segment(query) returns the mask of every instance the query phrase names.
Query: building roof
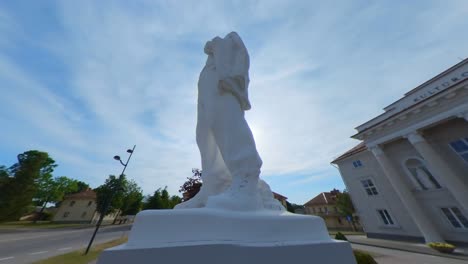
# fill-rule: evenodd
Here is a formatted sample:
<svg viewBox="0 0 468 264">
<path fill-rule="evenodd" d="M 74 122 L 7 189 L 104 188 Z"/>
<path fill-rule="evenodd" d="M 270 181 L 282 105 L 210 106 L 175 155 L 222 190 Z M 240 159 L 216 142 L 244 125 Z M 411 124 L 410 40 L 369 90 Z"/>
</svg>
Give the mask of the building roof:
<svg viewBox="0 0 468 264">
<path fill-rule="evenodd" d="M 272 192 L 274 196 L 274 198 L 281 200 L 287 200 L 288 198 L 282 195 L 275 192 Z"/>
<path fill-rule="evenodd" d="M 96 193 L 91 189 L 89 188 L 81 192 L 70 194 L 65 197 L 65 199 L 76 199 L 74 200 L 83 199 L 96 199 Z"/>
<path fill-rule="evenodd" d="M 447 92 L 457 86 L 464 83 L 468 80 L 465 69 L 468 67 L 468 58 L 467 58 L 453 66 L 434 77 L 408 92 L 400 99 L 384 108 L 385 112 L 362 124 L 357 127 L 358 133 L 352 136 L 354 138 L 358 135 L 407 110 L 419 105 L 433 96 L 439 94 L 439 92 Z M 442 84 L 446 84 L 444 89 L 430 92 L 428 96 L 425 96 L 416 100 L 414 96 L 416 96 L 425 89 L 431 88 L 431 85 L 436 86 L 439 88 L 440 82 L 444 81 L 444 77 L 446 81 Z M 456 75 L 461 73 L 461 75 Z"/>
<path fill-rule="evenodd" d="M 331 205 L 335 204 L 336 199 L 336 195 L 341 192 L 340 191 L 335 189 L 330 192 L 323 192 L 318 195 L 306 203 L 305 202 L 304 206 L 323 205 Z"/>
<path fill-rule="evenodd" d="M 357 153 L 367 150 L 367 148 L 363 141 L 361 143 L 357 145 L 340 156 L 334 159 L 331 163 L 335 163 L 338 161 L 351 156 Z"/>
</svg>

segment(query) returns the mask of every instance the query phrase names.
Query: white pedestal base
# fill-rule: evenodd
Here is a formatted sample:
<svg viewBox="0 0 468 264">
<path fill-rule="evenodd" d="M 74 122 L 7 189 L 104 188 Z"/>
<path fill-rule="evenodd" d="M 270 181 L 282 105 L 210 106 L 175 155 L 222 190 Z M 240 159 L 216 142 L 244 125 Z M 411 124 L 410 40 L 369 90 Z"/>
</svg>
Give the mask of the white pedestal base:
<svg viewBox="0 0 468 264">
<path fill-rule="evenodd" d="M 349 243 L 330 239 L 323 220 L 319 217 L 293 214 L 285 212 L 264 211 L 252 212 L 235 212 L 202 208 L 201 209 L 167 210 L 150 210 L 139 213 L 136 218 L 129 236 L 129 240 L 126 244 L 106 250 L 100 256 L 98 264 L 142 263 L 199 264 L 233 264 L 246 263 L 259 264 L 266 263 L 270 264 L 299 263 L 329 263 L 352 264 L 356 263 Z"/>
</svg>

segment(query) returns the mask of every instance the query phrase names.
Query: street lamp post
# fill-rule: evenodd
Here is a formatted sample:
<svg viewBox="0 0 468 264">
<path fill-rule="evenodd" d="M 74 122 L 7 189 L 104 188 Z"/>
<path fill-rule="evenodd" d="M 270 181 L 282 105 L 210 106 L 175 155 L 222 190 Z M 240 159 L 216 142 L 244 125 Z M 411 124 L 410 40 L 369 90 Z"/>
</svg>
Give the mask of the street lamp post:
<svg viewBox="0 0 468 264">
<path fill-rule="evenodd" d="M 112 201 L 115 192 L 111 192 L 110 196 L 109 197 L 106 202 L 105 208 L 104 209 L 101 213 L 94 232 L 85 252 L 85 256 L 89 251 L 96 235 L 105 216 Z M 136 145 L 134 145 L 133 149 L 128 149 L 127 152 L 129 155 L 128 159 L 127 159 L 126 163 L 123 163 L 119 155 L 114 156 L 114 159 L 119 161 L 123 167 L 123 169 L 119 177 L 118 182 L 118 189 L 122 188 L 121 186 L 121 182 L 123 178 L 124 173 L 132 155 L 135 149 Z"/>
</svg>

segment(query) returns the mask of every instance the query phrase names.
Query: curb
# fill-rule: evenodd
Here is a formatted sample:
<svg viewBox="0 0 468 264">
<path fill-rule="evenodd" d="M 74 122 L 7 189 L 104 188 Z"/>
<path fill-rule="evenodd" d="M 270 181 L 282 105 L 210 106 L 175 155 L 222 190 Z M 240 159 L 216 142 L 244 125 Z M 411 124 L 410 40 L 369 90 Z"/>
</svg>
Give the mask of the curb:
<svg viewBox="0 0 468 264">
<path fill-rule="evenodd" d="M 359 242 L 347 241 L 352 244 L 363 245 L 381 248 L 397 250 L 408 252 L 435 256 L 447 258 L 462 260 L 467 260 L 468 262 L 468 255 L 463 254 L 459 253 L 451 254 L 443 254 L 435 252 L 427 251 L 421 251 L 413 250 L 406 248 L 394 247 L 379 245 L 368 243 Z"/>
</svg>

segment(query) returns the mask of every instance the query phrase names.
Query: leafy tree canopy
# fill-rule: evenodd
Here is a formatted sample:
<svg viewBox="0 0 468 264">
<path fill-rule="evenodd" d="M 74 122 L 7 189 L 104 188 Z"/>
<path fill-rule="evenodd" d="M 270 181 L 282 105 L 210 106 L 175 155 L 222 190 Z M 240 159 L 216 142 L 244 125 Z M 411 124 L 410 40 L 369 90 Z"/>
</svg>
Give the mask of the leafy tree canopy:
<svg viewBox="0 0 468 264">
<path fill-rule="evenodd" d="M 176 195 L 170 196 L 167 190 L 167 186 L 163 189 L 160 188 L 155 191 L 153 195 L 148 197 L 146 202 L 144 206 L 144 209 L 171 209 L 181 202 L 182 199 Z"/>
<path fill-rule="evenodd" d="M 345 192 L 339 193 L 336 196 L 336 206 L 340 215 L 345 216 L 351 216 L 355 213 L 355 209 L 350 196 L 348 192 L 344 191 Z"/>
<path fill-rule="evenodd" d="M 142 208 L 143 207 L 143 203 L 142 201 L 144 197 L 141 189 L 137 184 L 135 181 L 132 180 L 127 183 L 126 189 L 124 195 L 122 207 L 122 215 L 134 215 L 138 213 Z"/>
<path fill-rule="evenodd" d="M 63 200 L 64 196 L 68 194 L 75 193 L 80 191 L 80 181 L 69 178 L 65 176 L 56 177 L 54 178 L 50 175 L 46 175 L 38 181 L 38 189 L 35 195 L 34 199 L 37 205 L 44 205 L 50 202 L 57 203 Z M 87 184 L 84 185 L 88 186 Z"/>
<path fill-rule="evenodd" d="M 118 209 L 122 208 L 123 204 L 123 201 L 128 182 L 124 174 L 119 177 L 114 176 L 116 175 L 109 175 L 104 184 L 98 187 L 94 190 L 97 196 L 97 205 L 96 209 L 101 215 L 105 215 L 107 213 L 111 213 Z"/>
<path fill-rule="evenodd" d="M 336 196 L 336 205 L 339 214 L 345 217 L 349 217 L 351 221 L 352 227 L 353 225 L 353 230 L 356 230 L 354 213 L 355 215 L 355 208 L 353 204 L 350 196 L 348 192 L 346 190 L 341 193 L 337 193 Z"/>
<path fill-rule="evenodd" d="M 40 183 L 41 179 L 52 177 L 52 173 L 56 165 L 54 160 L 49 157 L 48 153 L 35 150 L 30 150 L 18 155 L 18 162 L 13 165 L 7 170 L 3 166 L 0 171 L 0 221 L 5 220 L 16 220 L 24 213 L 32 203 L 34 197 L 40 187 Z"/>
</svg>

